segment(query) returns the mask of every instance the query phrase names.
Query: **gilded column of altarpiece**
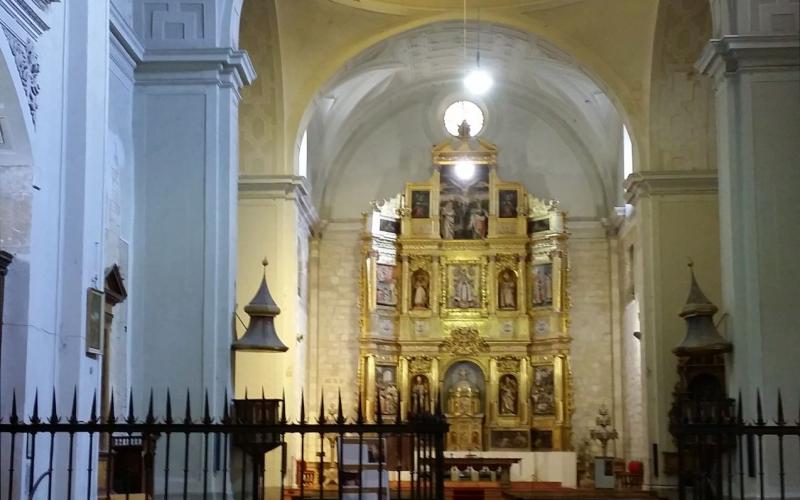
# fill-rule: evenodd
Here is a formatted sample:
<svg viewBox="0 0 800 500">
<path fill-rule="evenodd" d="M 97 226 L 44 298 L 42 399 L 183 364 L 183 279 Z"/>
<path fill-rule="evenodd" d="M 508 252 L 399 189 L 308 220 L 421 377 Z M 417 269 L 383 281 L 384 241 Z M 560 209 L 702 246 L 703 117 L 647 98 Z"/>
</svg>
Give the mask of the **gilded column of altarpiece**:
<svg viewBox="0 0 800 500">
<path fill-rule="evenodd" d="M 378 405 L 386 416 L 432 408 L 439 397 L 451 427 L 447 443 L 448 450 L 561 450 L 569 448 L 572 399 L 568 324 L 567 265 L 565 216 L 556 202 L 544 202 L 528 194 L 520 183 L 502 181 L 498 175 L 496 146 L 464 135 L 433 147 L 433 174 L 427 182 L 407 184 L 404 192 L 393 198 L 372 204 L 372 210 L 365 215 L 362 245 L 360 388 L 368 417 L 373 420 Z M 457 164 L 469 160 L 474 167 Z"/>
</svg>

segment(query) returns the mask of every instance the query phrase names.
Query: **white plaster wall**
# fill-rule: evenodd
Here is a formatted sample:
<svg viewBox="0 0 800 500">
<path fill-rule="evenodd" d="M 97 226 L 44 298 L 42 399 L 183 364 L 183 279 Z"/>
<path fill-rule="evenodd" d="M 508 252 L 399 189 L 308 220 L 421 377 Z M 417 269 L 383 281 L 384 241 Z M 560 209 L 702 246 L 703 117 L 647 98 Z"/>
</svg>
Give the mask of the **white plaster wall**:
<svg viewBox="0 0 800 500">
<path fill-rule="evenodd" d="M 317 134 L 309 134 L 310 158 L 316 158 L 315 149 L 332 141 L 342 141 L 339 154 L 332 158 L 323 157 L 320 164 L 324 171 L 331 162 L 334 173 L 315 194 L 322 199 L 321 216 L 334 220 L 358 217 L 371 200 L 389 197 L 402 190 L 405 182 L 426 180 L 432 173 L 430 153 L 431 146 L 448 138 L 437 108 L 457 99 L 456 86 L 451 94 L 431 86 L 431 90 L 415 92 L 414 96 L 375 105 L 381 109 L 352 119 L 361 121 L 350 136 L 333 130 L 323 130 L 323 139 Z M 606 210 L 602 192 L 603 181 L 597 174 L 595 160 L 572 130 L 559 125 L 560 121 L 550 118 L 547 110 L 529 102 L 523 105 L 498 91 L 481 102 L 487 110 L 485 131 L 481 133 L 481 138 L 497 144 L 500 152 L 498 161 L 500 177 L 522 182 L 530 192 L 543 199 L 559 199 L 562 207 L 574 217 L 585 218 L 606 216 Z M 621 124 L 612 120 L 611 127 L 618 125 L 621 135 Z M 619 147 L 616 140 L 611 149 Z"/>
<path fill-rule="evenodd" d="M 59 411 L 64 415 L 72 399 L 73 390 L 77 390 L 79 419 L 87 419 L 92 396 L 98 386 L 99 360 L 85 354 L 85 301 L 87 287 L 101 285 L 104 255 L 105 134 L 107 126 L 108 14 L 106 1 L 74 4 L 53 3 L 47 8 L 46 19 L 50 27 L 35 44 L 40 70 L 38 81 L 40 88 L 35 133 L 31 137 L 34 166 L 31 176 L 18 185 L 30 187 L 30 236 L 27 251 L 19 253 L 11 268 L 7 288 L 8 325 L 4 329 L 3 399 L 2 412 L 7 416 L 10 390 L 16 389 L 18 410 L 21 415 L 30 415 L 35 393 L 39 392 L 39 414 L 50 412 L 49 395 L 55 389 Z M 86 470 L 88 454 L 79 452 L 75 454 L 74 470 Z M 57 492 L 66 479 L 66 469 L 54 470 L 54 488 Z M 16 469 L 20 476 L 28 474 L 28 462 L 22 461 Z M 36 478 L 45 471 L 47 465 L 39 462 L 33 473 Z M 66 450 L 56 450 L 56 461 L 66 462 Z M 26 131 L 18 129 L 9 132 L 21 141 Z M 76 488 L 84 487 L 86 479 L 75 475 Z M 37 455 L 48 451 L 44 443 L 37 443 Z M 77 439 L 76 446 L 80 451 L 87 445 L 85 439 Z"/>
<path fill-rule="evenodd" d="M 134 80 L 133 63 L 112 37 L 110 49 L 108 129 L 106 135 L 106 149 L 108 157 L 105 172 L 107 182 L 105 198 L 106 227 L 104 237 L 104 267 L 107 271 L 114 264 L 119 265 L 126 287 L 130 286 L 129 280 L 133 267 L 131 252 L 131 243 L 133 238 L 134 196 L 134 173 L 133 112 Z M 114 392 L 116 409 L 122 414 L 127 411 L 130 368 L 129 339 L 133 329 L 129 323 L 130 299 L 114 307 L 110 345 L 105 346 L 105 355 L 110 356 L 110 385 Z"/>
</svg>

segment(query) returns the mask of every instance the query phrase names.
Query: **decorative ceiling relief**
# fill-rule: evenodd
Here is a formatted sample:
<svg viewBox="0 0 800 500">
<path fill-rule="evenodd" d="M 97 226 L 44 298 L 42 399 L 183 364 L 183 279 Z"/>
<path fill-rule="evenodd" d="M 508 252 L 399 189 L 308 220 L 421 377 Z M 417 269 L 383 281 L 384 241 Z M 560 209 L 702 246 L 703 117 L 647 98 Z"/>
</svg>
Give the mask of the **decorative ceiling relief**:
<svg viewBox="0 0 800 500">
<path fill-rule="evenodd" d="M 38 57 L 35 50 L 34 42 L 30 39 L 26 42 L 22 41 L 13 33 L 4 26 L 3 29 L 9 41 L 10 47 L 13 54 L 24 92 L 28 100 L 28 105 L 32 120 L 35 124 L 38 105 L 37 101 L 40 88 L 38 81 L 39 70 Z"/>
</svg>

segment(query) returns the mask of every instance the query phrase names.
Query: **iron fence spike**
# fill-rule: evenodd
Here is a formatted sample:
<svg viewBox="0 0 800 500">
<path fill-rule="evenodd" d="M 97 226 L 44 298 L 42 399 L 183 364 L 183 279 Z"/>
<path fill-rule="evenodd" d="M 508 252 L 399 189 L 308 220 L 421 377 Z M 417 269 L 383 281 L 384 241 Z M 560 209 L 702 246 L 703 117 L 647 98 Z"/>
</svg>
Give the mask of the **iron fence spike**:
<svg viewBox="0 0 800 500">
<path fill-rule="evenodd" d="M 381 403 L 381 398 L 379 397 L 377 398 L 376 399 L 376 421 L 379 425 L 383 423 L 383 409 Z"/>
<path fill-rule="evenodd" d="M 281 411 L 280 422 L 282 425 L 286 425 L 287 421 L 286 410 L 286 404 L 285 389 L 282 389 L 281 400 Z"/>
<path fill-rule="evenodd" d="M 206 389 L 204 393 L 204 408 L 203 423 L 207 425 L 213 421 L 210 415 L 210 408 L 208 390 Z"/>
<path fill-rule="evenodd" d="M 320 409 L 318 417 L 318 423 L 323 424 L 327 423 L 326 422 L 324 410 L 324 390 L 325 389 L 321 390 Z"/>
<path fill-rule="evenodd" d="M 442 407 L 441 400 L 441 394 L 437 393 L 436 403 L 435 408 L 435 413 L 437 417 L 443 417 Z"/>
<path fill-rule="evenodd" d="M 134 414 L 134 408 L 133 391 L 132 386 L 129 390 L 128 413 L 126 420 L 127 423 L 131 424 L 137 422 Z"/>
<path fill-rule="evenodd" d="M 165 423 L 169 424 L 173 423 L 172 414 L 171 401 L 171 397 L 169 388 L 167 388 L 166 399 L 166 410 Z"/>
<path fill-rule="evenodd" d="M 395 423 L 399 425 L 402 421 L 402 410 L 401 412 L 402 401 L 401 397 L 398 395 L 396 408 L 395 411 Z M 377 399 L 379 399 L 381 395 L 377 394 Z"/>
<path fill-rule="evenodd" d="M 187 424 L 191 424 L 192 420 L 190 410 L 191 406 L 190 401 L 190 391 L 187 387 L 186 396 L 185 415 L 184 419 L 184 423 Z"/>
<path fill-rule="evenodd" d="M 224 423 L 229 423 L 230 421 L 229 408 L 229 401 L 227 387 L 224 390 L 223 413 L 223 418 L 222 418 Z"/>
<path fill-rule="evenodd" d="M 35 424 L 40 422 L 39 416 L 38 413 L 38 387 L 35 391 L 34 399 L 33 408 L 32 414 L 30 418 L 31 423 Z"/>
<path fill-rule="evenodd" d="M 11 424 L 16 424 L 20 421 L 17 412 L 16 391 L 14 388 L 12 391 L 12 403 L 10 421 Z"/>
<path fill-rule="evenodd" d="M 364 418 L 363 405 L 362 396 L 361 391 L 359 391 L 357 401 L 357 409 L 356 422 L 359 424 L 363 424 L 365 420 Z M 341 398 L 340 400 L 340 409 L 341 407 Z M 343 416 L 342 419 L 343 422 Z"/>
<path fill-rule="evenodd" d="M 97 394 L 96 389 L 93 393 L 93 395 L 90 414 L 90 423 L 97 423 L 98 419 L 97 414 Z"/>
<path fill-rule="evenodd" d="M 783 427 L 786 423 L 784 416 L 782 397 L 780 389 L 778 389 L 777 410 L 777 417 L 776 424 Z"/>
<path fill-rule="evenodd" d="M 149 394 L 148 405 L 148 409 L 146 417 L 146 421 L 149 425 L 155 422 L 154 409 L 154 392 L 152 386 Z"/>
<path fill-rule="evenodd" d="M 303 389 L 300 389 L 300 423 L 302 424 L 306 423 L 306 398 Z"/>
<path fill-rule="evenodd" d="M 757 425 L 764 425 L 763 413 L 762 409 L 762 405 L 760 393 L 760 389 L 757 389 Z"/>
<path fill-rule="evenodd" d="M 244 400 L 248 400 L 248 391 L 247 387 L 245 387 L 244 398 Z"/>
<path fill-rule="evenodd" d="M 265 400 L 266 399 L 265 394 L 264 388 L 262 384 L 261 389 L 261 400 Z"/>
<path fill-rule="evenodd" d="M 337 397 L 338 401 L 337 406 L 337 414 L 336 423 L 342 424 L 344 421 L 343 407 L 341 394 L 341 390 L 339 388 Z M 360 416 L 360 397 L 358 402 L 359 406 L 356 410 Z M 359 416 L 357 422 L 360 418 Z"/>
<path fill-rule="evenodd" d="M 109 412 L 105 420 L 109 423 L 116 423 L 115 408 L 114 395 L 113 388 L 112 388 L 110 397 Z"/>
<path fill-rule="evenodd" d="M 77 388 L 78 387 L 74 386 L 72 402 L 69 420 L 70 423 L 73 424 L 77 423 Z"/>
<path fill-rule="evenodd" d="M 60 421 L 60 418 L 57 413 L 56 400 L 56 392 L 53 386 L 52 395 L 51 410 L 51 414 L 48 420 L 50 424 L 54 424 Z"/>
</svg>

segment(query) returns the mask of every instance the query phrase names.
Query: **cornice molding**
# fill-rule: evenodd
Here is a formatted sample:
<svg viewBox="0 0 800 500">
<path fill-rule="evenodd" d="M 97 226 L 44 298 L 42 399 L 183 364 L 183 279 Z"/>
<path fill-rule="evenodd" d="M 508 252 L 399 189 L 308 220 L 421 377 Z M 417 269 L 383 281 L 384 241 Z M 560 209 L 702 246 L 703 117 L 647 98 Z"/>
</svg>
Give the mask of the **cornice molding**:
<svg viewBox="0 0 800 500">
<path fill-rule="evenodd" d="M 10 30 L 19 38 L 31 37 L 35 42 L 49 27 L 43 17 L 44 12 L 49 4 L 54 3 L 58 0 L 0 0 L 0 16 L 3 26 Z M 15 23 L 18 26 L 11 26 Z"/>
<path fill-rule="evenodd" d="M 112 1 L 109 8 L 109 28 L 112 42 L 118 45 L 121 52 L 127 56 L 129 64 L 134 67 L 143 61 L 145 51 L 144 47 L 139 40 L 137 35 L 124 18 L 116 6 Z"/>
<path fill-rule="evenodd" d="M 694 67 L 701 73 L 711 75 L 717 78 L 727 75 L 735 74 L 741 71 L 767 71 L 785 68 L 797 68 L 800 64 L 800 35 L 728 35 L 718 39 L 713 39 L 707 44 Z"/>
<path fill-rule="evenodd" d="M 301 216 L 309 228 L 313 227 L 319 222 L 319 217 L 311 199 L 309 182 L 305 177 L 290 175 L 274 175 L 240 174 L 238 185 L 238 195 L 240 200 L 255 199 L 278 199 L 293 200 L 296 204 Z"/>
<path fill-rule="evenodd" d="M 648 171 L 632 173 L 624 182 L 625 198 L 627 203 L 633 204 L 640 198 L 652 196 L 714 194 L 718 192 L 718 179 L 716 170 L 695 170 L 693 171 Z"/>
<path fill-rule="evenodd" d="M 239 97 L 241 88 L 252 83 L 256 77 L 256 71 L 247 52 L 231 48 L 187 48 L 183 49 L 146 49 L 136 69 L 136 81 L 138 85 L 161 85 L 214 84 L 234 89 Z"/>
</svg>

